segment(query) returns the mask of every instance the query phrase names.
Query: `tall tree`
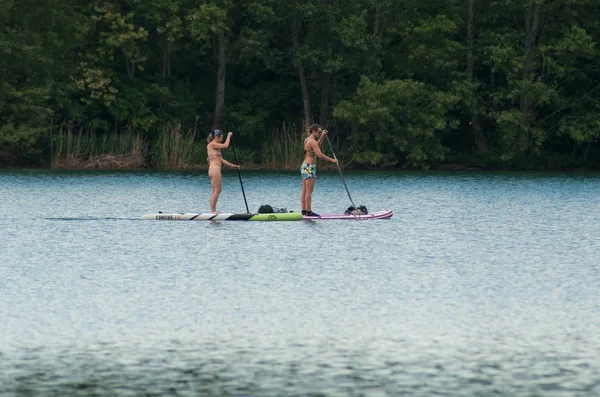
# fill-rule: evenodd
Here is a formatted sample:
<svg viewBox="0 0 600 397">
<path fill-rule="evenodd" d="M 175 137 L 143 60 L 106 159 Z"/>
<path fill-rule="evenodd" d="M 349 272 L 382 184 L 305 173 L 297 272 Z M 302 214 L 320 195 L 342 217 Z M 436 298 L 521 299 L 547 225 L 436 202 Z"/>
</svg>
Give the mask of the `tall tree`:
<svg viewBox="0 0 600 397">
<path fill-rule="evenodd" d="M 21 0 L 17 1 L 3 0 L 0 3 L 0 164 L 17 164 L 23 161 L 37 162 L 43 150 L 50 124 L 55 116 L 55 110 L 67 102 L 72 89 L 69 78 L 73 73 L 73 52 L 79 44 L 86 29 L 80 7 L 72 6 L 65 0 Z"/>
<path fill-rule="evenodd" d="M 324 125 L 331 119 L 332 97 L 340 87 L 340 83 L 345 84 L 348 76 L 352 76 L 350 84 L 354 90 L 361 75 L 356 73 L 362 69 L 366 72 L 379 64 L 375 37 L 379 34 L 382 10 L 388 6 L 389 0 L 379 2 L 354 0 L 330 0 L 317 2 L 309 0 L 294 0 L 280 3 L 278 10 L 281 16 L 280 23 L 287 27 L 291 38 L 291 63 L 296 70 L 303 106 L 303 120 L 306 125 L 317 120 Z M 319 104 L 313 108 L 313 103 Z"/>
<path fill-rule="evenodd" d="M 257 45 L 254 38 L 260 36 L 272 16 L 271 0 L 248 0 L 247 2 L 239 3 L 232 0 L 209 0 L 201 3 L 192 13 L 188 19 L 189 30 L 193 38 L 204 48 L 212 49 L 214 62 L 216 66 L 215 108 L 213 117 L 212 128 L 221 127 L 225 103 L 225 98 L 227 66 L 231 61 L 241 53 L 248 53 L 248 46 Z"/>
<path fill-rule="evenodd" d="M 467 74 L 469 90 L 469 108 L 471 116 L 470 125 L 472 135 L 479 153 L 484 155 L 488 153 L 488 145 L 486 137 L 483 131 L 479 120 L 478 107 L 478 101 L 474 76 L 475 60 L 474 62 L 475 28 L 475 16 L 477 0 L 467 0 L 467 41 L 466 45 L 467 49 Z"/>
<path fill-rule="evenodd" d="M 502 159 L 506 162 L 525 164 L 539 157 L 556 126 L 561 112 L 556 113 L 552 109 L 558 107 L 564 94 L 578 85 L 564 70 L 593 57 L 594 40 L 580 26 L 596 6 L 585 0 L 574 0 L 567 2 L 556 0 L 530 0 L 524 1 L 490 1 L 486 21 L 486 33 L 481 36 L 482 53 L 488 54 L 484 60 L 490 66 L 494 79 L 490 81 L 492 92 L 490 96 L 493 122 L 497 125 L 496 142 L 499 146 Z"/>
<path fill-rule="evenodd" d="M 353 134 L 351 138 L 358 145 L 352 156 L 357 163 L 374 166 L 425 166 L 429 162 L 443 159 L 448 149 L 441 144 L 439 131 L 443 131 L 450 127 L 447 114 L 458 101 L 458 97 L 441 91 L 428 84 L 407 79 L 403 80 L 389 80 L 381 84 L 375 83 L 365 77 L 361 80 L 355 97 L 351 100 L 341 102 L 334 111 L 334 116 L 350 121 L 355 129 L 360 129 L 360 133 Z"/>
</svg>

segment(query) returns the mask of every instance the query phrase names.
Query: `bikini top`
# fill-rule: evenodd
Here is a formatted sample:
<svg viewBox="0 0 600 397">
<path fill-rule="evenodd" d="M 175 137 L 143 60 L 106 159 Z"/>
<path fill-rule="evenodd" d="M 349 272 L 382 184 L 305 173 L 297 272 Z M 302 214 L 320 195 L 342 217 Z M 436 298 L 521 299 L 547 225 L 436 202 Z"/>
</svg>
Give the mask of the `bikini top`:
<svg viewBox="0 0 600 397">
<path fill-rule="evenodd" d="M 303 151 L 313 154 L 315 153 L 314 150 L 310 149 L 312 150 L 308 150 L 306 149 Z M 307 137 L 309 138 L 306 138 L 304 142 L 304 147 L 306 144 L 306 140 L 307 140 L 311 137 Z"/>
<path fill-rule="evenodd" d="M 219 153 L 217 154 L 213 154 L 208 156 L 208 158 L 218 157 L 222 157 L 223 156 Z"/>
</svg>

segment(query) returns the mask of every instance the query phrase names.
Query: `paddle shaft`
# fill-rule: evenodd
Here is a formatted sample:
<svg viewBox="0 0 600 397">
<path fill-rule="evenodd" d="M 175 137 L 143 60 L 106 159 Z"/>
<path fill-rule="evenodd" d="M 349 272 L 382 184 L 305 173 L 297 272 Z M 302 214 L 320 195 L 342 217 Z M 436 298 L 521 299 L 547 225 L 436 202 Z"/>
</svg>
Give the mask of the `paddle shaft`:
<svg viewBox="0 0 600 397">
<path fill-rule="evenodd" d="M 243 184 L 241 176 L 240 169 L 238 168 L 236 168 L 241 186 L 241 188 L 247 212 L 248 213 L 250 212 L 248 206 L 246 198 Z M 233 141 L 231 144 L 236 164 L 237 165 L 239 166 L 234 144 L 233 145 Z"/>
<path fill-rule="evenodd" d="M 341 168 L 338 161 L 336 164 L 339 172 L 344 186 L 350 200 L 350 201 L 355 209 L 357 207 L 356 206 L 353 201 L 349 191 L 346 184 Z M 325 134 L 325 136 L 331 151 L 334 159 L 337 159 L 331 143 L 329 139 L 328 134 Z"/>
</svg>

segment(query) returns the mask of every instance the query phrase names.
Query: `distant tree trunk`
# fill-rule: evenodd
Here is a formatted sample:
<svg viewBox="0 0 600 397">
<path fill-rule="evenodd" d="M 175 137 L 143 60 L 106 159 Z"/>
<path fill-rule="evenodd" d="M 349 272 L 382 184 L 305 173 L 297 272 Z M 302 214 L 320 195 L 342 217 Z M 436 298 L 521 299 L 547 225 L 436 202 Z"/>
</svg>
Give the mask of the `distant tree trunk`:
<svg viewBox="0 0 600 397">
<path fill-rule="evenodd" d="M 319 122 L 322 126 L 327 123 L 329 118 L 329 103 L 331 84 L 331 73 L 323 70 L 323 78 L 321 91 L 321 95 L 320 116 Z M 331 41 L 328 45 L 328 57 L 330 58 L 332 54 L 332 45 Z"/>
<path fill-rule="evenodd" d="M 171 76 L 171 43 L 169 40 L 167 47 L 167 77 L 170 78 Z"/>
<path fill-rule="evenodd" d="M 532 9 L 528 8 L 525 13 L 525 40 L 524 53 L 525 57 L 524 62 L 524 78 L 528 80 L 532 78 L 534 53 L 537 40 L 541 14 L 541 8 L 539 4 L 535 4 Z M 531 121 L 531 115 L 533 103 L 527 91 L 522 94 L 520 110 L 521 112 L 520 122 L 524 128 L 528 128 Z"/>
<path fill-rule="evenodd" d="M 165 83 L 167 79 L 171 76 L 171 41 L 166 41 L 168 42 L 164 43 L 163 50 L 163 57 L 162 74 L 162 78 L 163 84 Z"/>
<path fill-rule="evenodd" d="M 323 74 L 323 78 L 321 95 L 320 118 L 319 122 L 322 126 L 327 123 L 329 119 L 329 102 L 331 83 L 330 85 L 331 77 L 331 73 L 325 72 Z"/>
<path fill-rule="evenodd" d="M 474 67 L 474 58 L 473 54 L 474 46 L 474 11 L 476 0 L 468 0 L 467 36 L 467 45 L 468 49 L 467 54 L 467 67 L 468 81 L 471 88 L 471 101 L 470 105 L 471 109 L 471 121 L 470 125 L 472 135 L 474 139 L 477 149 L 480 154 L 488 154 L 488 146 L 486 137 L 482 131 L 479 123 L 479 119 L 476 108 L 477 96 L 473 89 Z"/>
<path fill-rule="evenodd" d="M 225 96 L 226 68 L 227 61 L 225 43 L 225 36 L 224 32 L 219 32 L 215 34 L 213 42 L 214 42 L 216 46 L 217 70 L 217 82 L 215 104 L 215 110 L 213 120 L 212 129 L 221 128 L 222 117 L 223 113 Z"/>
<path fill-rule="evenodd" d="M 373 34 L 374 36 L 378 36 L 380 31 L 380 24 L 381 12 L 381 8 L 380 6 L 376 6 L 375 17 L 373 30 Z"/>
<path fill-rule="evenodd" d="M 162 80 L 163 84 L 164 84 L 166 80 L 166 76 L 167 52 L 167 46 L 165 45 L 163 46 L 162 73 Z"/>
<path fill-rule="evenodd" d="M 301 59 L 297 58 L 294 61 L 298 70 L 299 79 L 301 87 L 303 103 L 304 116 L 304 120 L 305 130 L 312 122 L 312 118 L 310 108 L 310 101 L 308 89 L 308 85 L 306 79 L 303 63 Z M 298 17 L 296 17 L 293 24 L 292 39 L 294 52 L 296 53 L 298 46 L 299 22 Z"/>
<path fill-rule="evenodd" d="M 474 7 L 476 0 L 468 0 L 468 7 L 467 30 L 467 49 L 468 47 L 467 56 L 467 67 L 468 81 L 471 83 L 473 79 L 474 72 L 473 57 L 474 29 Z"/>
<path fill-rule="evenodd" d="M 306 79 L 302 61 L 298 61 L 298 68 L 299 78 L 301 86 L 303 101 L 304 116 L 304 120 L 305 126 L 307 126 L 312 123 L 312 117 L 310 109 L 310 101 L 307 82 Z"/>
<path fill-rule="evenodd" d="M 132 81 L 134 80 L 135 72 L 135 61 L 131 62 L 129 60 L 127 57 L 128 56 L 125 56 L 126 68 L 128 76 Z"/>
<path fill-rule="evenodd" d="M 163 43 L 162 71 L 162 85 L 170 85 L 171 67 L 171 41 L 167 41 Z M 165 107 L 166 102 L 167 104 L 167 100 L 165 97 L 161 97 L 159 101 L 159 109 L 162 111 Z"/>
<path fill-rule="evenodd" d="M 588 140 L 586 148 L 584 153 L 583 160 L 583 161 L 587 161 L 591 145 L 593 139 L 590 137 Z"/>
</svg>

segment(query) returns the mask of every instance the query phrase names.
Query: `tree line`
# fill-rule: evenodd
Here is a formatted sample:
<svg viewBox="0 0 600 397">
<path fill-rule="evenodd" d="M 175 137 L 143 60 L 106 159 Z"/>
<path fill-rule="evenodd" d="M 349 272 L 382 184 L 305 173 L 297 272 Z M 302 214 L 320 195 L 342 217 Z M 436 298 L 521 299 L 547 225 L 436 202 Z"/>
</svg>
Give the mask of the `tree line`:
<svg viewBox="0 0 600 397">
<path fill-rule="evenodd" d="M 277 132 L 294 125 L 299 131 L 315 121 L 327 127 L 347 165 L 365 168 L 465 167 L 519 169 L 599 168 L 600 72 L 598 57 L 600 1 L 594 0 L 159 0 L 0 0 L 0 165 L 48 165 L 57 131 L 71 130 L 76 134 L 133 134 L 151 143 L 175 125 L 194 131 L 198 146 L 213 127 L 234 131 L 237 144 L 249 153 L 258 153 L 273 140 L 282 139 Z"/>
</svg>

